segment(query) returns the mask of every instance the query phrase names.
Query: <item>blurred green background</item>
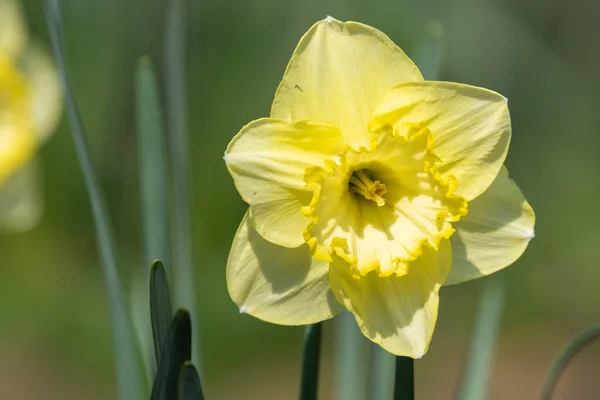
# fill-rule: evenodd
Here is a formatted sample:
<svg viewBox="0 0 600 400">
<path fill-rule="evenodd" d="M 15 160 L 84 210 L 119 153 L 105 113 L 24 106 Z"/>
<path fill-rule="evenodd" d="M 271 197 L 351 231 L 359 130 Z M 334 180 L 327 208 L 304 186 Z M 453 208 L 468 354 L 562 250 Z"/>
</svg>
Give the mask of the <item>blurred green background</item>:
<svg viewBox="0 0 600 400">
<path fill-rule="evenodd" d="M 325 0 L 196 1 L 191 3 L 189 17 L 189 117 L 193 189 L 194 241 L 200 333 L 204 358 L 205 386 L 209 399 L 284 399 L 297 397 L 303 328 L 276 327 L 239 313 L 226 292 L 225 267 L 228 248 L 245 210 L 221 159 L 227 143 L 245 122 L 268 115 L 274 92 L 298 39 L 314 22 L 327 16 L 363 22 L 382 30 L 413 57 L 430 21 L 443 24 L 445 53 L 440 77 L 493 89 L 508 97 L 513 121 L 513 138 L 506 165 L 537 213 L 536 237 L 520 261 L 497 275 L 507 283 L 508 295 L 490 387 L 491 399 L 535 399 L 547 366 L 563 342 L 586 325 L 600 321 L 599 259 L 600 183 L 600 53 L 598 49 L 600 3 L 590 1 L 544 0 L 365 1 Z M 87 195 L 65 119 L 59 130 L 41 150 L 39 157 L 44 168 L 45 214 L 39 226 L 27 233 L 0 237 L 0 399 L 110 399 L 115 397 L 114 368 L 106 302 Z M 72 80 L 115 227 L 120 256 L 132 287 L 142 271 L 141 241 L 133 99 L 134 73 L 139 56 L 149 54 L 161 65 L 166 0 L 62 1 L 63 21 Z M 450 399 L 457 391 L 483 280 L 442 289 L 440 317 L 429 355 L 416 363 L 417 396 L 422 399 Z M 599 389 L 600 345 L 592 345 L 572 363 L 557 387 L 556 399 L 592 399 Z M 322 389 L 323 399 L 332 398 L 332 323 L 326 323 Z M 32 35 L 47 43 L 46 25 L 39 0 L 23 2 Z"/>
</svg>

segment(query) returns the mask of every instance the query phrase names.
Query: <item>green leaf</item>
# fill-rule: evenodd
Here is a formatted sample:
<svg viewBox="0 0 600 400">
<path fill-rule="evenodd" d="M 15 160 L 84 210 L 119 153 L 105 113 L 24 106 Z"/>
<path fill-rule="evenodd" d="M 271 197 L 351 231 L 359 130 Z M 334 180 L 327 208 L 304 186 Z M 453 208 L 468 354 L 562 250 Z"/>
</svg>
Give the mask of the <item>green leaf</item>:
<svg viewBox="0 0 600 400">
<path fill-rule="evenodd" d="M 194 365 L 190 362 L 187 362 L 182 365 L 179 376 L 179 384 L 178 388 L 179 396 L 179 400 L 203 400 L 204 397 L 198 373 Z"/>
<path fill-rule="evenodd" d="M 192 333 L 190 315 L 188 311 L 183 309 L 179 309 L 172 321 L 163 348 L 158 366 L 157 372 L 152 389 L 151 400 L 172 400 L 178 398 L 179 376 L 181 367 L 185 362 L 190 361 L 192 348 L 191 338 Z"/>
<path fill-rule="evenodd" d="M 395 382 L 394 387 L 394 400 L 414 400 L 415 396 L 414 387 L 414 358 L 396 356 Z"/>
<path fill-rule="evenodd" d="M 154 343 L 154 347 L 157 365 L 160 363 L 160 359 L 173 316 L 171 301 L 168 282 L 166 272 L 162 263 L 159 259 L 152 264 L 150 279 L 150 306 L 152 331 Z"/>
<path fill-rule="evenodd" d="M 593 341 L 600 338 L 600 324 L 598 324 L 587 328 L 573 338 L 563 347 L 554 359 L 544 379 L 540 397 L 541 400 L 550 400 L 555 386 L 562 373 L 573 357 L 587 345 Z"/>
<path fill-rule="evenodd" d="M 90 157 L 83 126 L 67 74 L 67 68 L 63 48 L 63 42 L 58 5 L 51 0 L 44 0 L 44 7 L 54 56 L 57 64 L 62 85 L 66 98 L 68 118 L 77 154 L 89 197 L 96 231 L 97 243 L 100 254 L 102 270 L 106 286 L 110 321 L 113 339 L 117 380 L 118 395 L 121 400 L 139 400 L 147 398 L 147 386 L 144 380 L 144 369 L 141 361 L 140 350 L 129 313 L 128 300 L 125 290 L 125 285 L 118 264 L 113 234 L 103 194 Z"/>
<path fill-rule="evenodd" d="M 316 400 L 318 395 L 318 383 L 321 346 L 322 326 L 322 322 L 309 325 L 306 330 L 304 346 L 301 385 L 301 391 L 300 400 Z"/>
<path fill-rule="evenodd" d="M 171 273 L 171 282 L 174 289 L 174 304 L 178 307 L 184 307 L 190 310 L 192 315 L 197 316 L 193 255 L 192 248 L 192 238 L 189 173 L 190 168 L 188 151 L 189 147 L 187 117 L 187 104 L 186 57 L 187 7 L 190 1 L 182 0 L 170 0 L 167 8 L 165 34 L 164 52 L 166 112 L 168 133 L 170 168 L 172 186 L 173 214 L 173 267 Z M 198 329 L 194 329 L 194 363 L 202 374 Z"/>
<path fill-rule="evenodd" d="M 505 292 L 503 283 L 494 277 L 488 277 L 484 287 L 479 307 L 475 328 L 472 339 L 459 397 L 462 400 L 477 400 L 487 398 L 486 391 L 493 361 L 494 351 L 502 313 Z"/>
<path fill-rule="evenodd" d="M 159 92 L 150 58 L 146 56 L 140 59 L 136 74 L 136 113 L 138 158 L 142 220 L 143 246 L 144 252 L 143 265 L 150 266 L 154 260 L 161 259 L 165 264 L 165 269 L 169 269 L 171 260 L 169 211 L 167 178 L 166 139 L 164 132 L 164 124 Z"/>
</svg>

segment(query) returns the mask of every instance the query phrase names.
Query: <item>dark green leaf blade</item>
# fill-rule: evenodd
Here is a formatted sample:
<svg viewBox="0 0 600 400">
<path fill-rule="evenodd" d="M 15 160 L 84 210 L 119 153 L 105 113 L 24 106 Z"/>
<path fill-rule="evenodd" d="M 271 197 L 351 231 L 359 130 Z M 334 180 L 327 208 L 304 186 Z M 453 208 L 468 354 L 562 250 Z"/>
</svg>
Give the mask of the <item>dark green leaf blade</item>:
<svg viewBox="0 0 600 400">
<path fill-rule="evenodd" d="M 57 0 L 47 0 L 43 3 L 54 57 L 57 64 L 62 87 L 67 105 L 67 114 L 74 143 L 91 205 L 91 209 L 96 231 L 96 235 L 108 300 L 108 307 L 114 348 L 118 398 L 122 400 L 139 400 L 147 398 L 147 387 L 144 376 L 139 346 L 132 324 L 124 281 L 121 275 L 112 228 L 102 191 L 90 156 L 83 125 L 68 76 L 63 44 L 63 37 Z"/>
<path fill-rule="evenodd" d="M 320 359 L 322 328 L 322 322 L 307 326 L 304 346 L 302 372 L 300 400 L 316 400 L 318 393 L 318 383 Z"/>
<path fill-rule="evenodd" d="M 192 336 L 190 315 L 188 311 L 183 309 L 179 309 L 172 320 L 164 345 L 161 355 L 156 376 L 152 388 L 151 400 L 172 400 L 177 399 L 178 395 L 179 376 L 181 367 L 185 362 L 190 361 L 192 348 L 191 340 Z"/>
<path fill-rule="evenodd" d="M 173 318 L 172 306 L 166 272 L 161 260 L 156 260 L 152 265 L 150 279 L 150 300 L 151 322 L 155 353 L 157 364 L 159 364 L 163 349 L 169 330 L 170 325 Z"/>
<path fill-rule="evenodd" d="M 179 376 L 179 384 L 178 388 L 179 396 L 179 400 L 204 400 L 204 397 L 201 384 L 198 373 L 194 365 L 190 362 L 187 362 L 182 365 Z"/>
<path fill-rule="evenodd" d="M 414 400 L 415 396 L 414 393 L 414 358 L 397 356 L 396 361 L 395 381 L 394 390 L 394 400 Z"/>
</svg>

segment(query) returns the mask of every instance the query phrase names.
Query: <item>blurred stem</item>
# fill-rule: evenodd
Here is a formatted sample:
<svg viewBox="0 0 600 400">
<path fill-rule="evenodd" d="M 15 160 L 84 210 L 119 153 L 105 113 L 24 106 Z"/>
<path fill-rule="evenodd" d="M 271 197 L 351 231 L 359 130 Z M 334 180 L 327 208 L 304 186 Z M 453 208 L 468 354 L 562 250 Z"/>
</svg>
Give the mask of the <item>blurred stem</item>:
<svg viewBox="0 0 600 400">
<path fill-rule="evenodd" d="M 321 345 L 322 329 L 322 322 L 309 325 L 306 330 L 305 342 L 304 344 L 300 400 L 316 400 L 318 395 L 318 389 Z"/>
<path fill-rule="evenodd" d="M 443 35 L 443 25 L 438 21 L 433 20 L 426 23 L 424 27 L 424 34 L 421 36 L 415 57 L 415 61 L 423 76 L 427 80 L 438 80 L 440 75 L 441 62 L 443 55 L 443 45 L 442 41 Z"/>
<path fill-rule="evenodd" d="M 83 126 L 67 74 L 67 68 L 63 48 L 63 39 L 57 1 L 45 0 L 44 6 L 53 52 L 57 63 L 61 81 L 67 104 L 67 113 L 74 143 L 91 204 L 91 209 L 96 231 L 97 243 L 99 249 L 101 262 L 108 298 L 108 306 L 114 346 L 118 393 L 120 400 L 140 400 L 148 398 L 147 384 L 144 380 L 144 376 L 139 349 L 129 312 L 128 300 L 123 279 L 118 265 L 113 233 L 103 194 L 91 161 Z"/>
<path fill-rule="evenodd" d="M 585 329 L 565 345 L 557 355 L 553 361 L 544 379 L 541 391 L 540 400 L 550 400 L 554 389 L 560 376 L 574 356 L 587 345 L 593 341 L 600 338 L 600 324 L 598 324 Z"/>
<path fill-rule="evenodd" d="M 367 379 L 366 366 L 368 359 L 367 353 L 369 348 L 366 340 L 360 331 L 353 315 L 349 312 L 344 310 L 334 319 L 335 329 L 335 360 L 334 364 L 335 394 L 337 399 L 342 400 L 362 400 L 366 398 L 367 394 Z"/>
<path fill-rule="evenodd" d="M 166 143 L 163 129 L 164 123 L 159 93 L 150 57 L 142 57 L 139 62 L 136 77 L 136 105 L 138 158 L 143 232 L 144 266 L 148 273 L 154 260 L 160 259 L 168 274 L 171 260 L 169 212 L 167 180 Z"/>
<path fill-rule="evenodd" d="M 481 296 L 477 318 L 466 365 L 464 372 L 463 383 L 460 390 L 459 399 L 464 400 L 477 400 L 487 398 L 486 393 L 488 382 L 492 367 L 496 341 L 499 329 L 504 301 L 505 290 L 503 282 L 495 277 L 488 277 Z"/>
<path fill-rule="evenodd" d="M 395 380 L 394 389 L 394 393 L 393 400 L 414 400 L 415 396 L 414 385 L 414 359 L 407 357 L 396 356 Z"/>
<path fill-rule="evenodd" d="M 166 101 L 168 134 L 171 166 L 171 179 L 173 187 L 173 202 L 174 206 L 173 221 L 173 240 L 174 248 L 173 257 L 172 278 L 175 308 L 183 307 L 189 310 L 192 317 L 193 331 L 192 360 L 202 376 L 202 365 L 200 361 L 199 335 L 192 250 L 191 208 L 190 204 L 189 175 L 190 170 L 188 152 L 189 146 L 187 120 L 187 101 L 185 65 L 185 35 L 187 18 L 185 12 L 186 1 L 182 0 L 170 0 L 167 11 L 165 43 Z"/>
<path fill-rule="evenodd" d="M 371 368 L 369 384 L 369 399 L 374 400 L 388 400 L 392 398 L 395 366 L 395 356 L 376 344 L 371 344 Z"/>
</svg>

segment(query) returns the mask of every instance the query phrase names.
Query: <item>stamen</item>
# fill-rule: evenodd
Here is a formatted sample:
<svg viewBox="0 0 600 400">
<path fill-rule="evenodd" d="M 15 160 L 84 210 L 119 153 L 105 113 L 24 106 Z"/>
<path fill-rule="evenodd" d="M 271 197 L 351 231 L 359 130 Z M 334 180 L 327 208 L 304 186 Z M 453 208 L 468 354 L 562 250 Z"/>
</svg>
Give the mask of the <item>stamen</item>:
<svg viewBox="0 0 600 400">
<path fill-rule="evenodd" d="M 353 173 L 349 182 L 349 187 L 351 191 L 360 194 L 367 199 L 375 202 L 380 207 L 385 205 L 385 200 L 382 196 L 387 192 L 386 186 L 378 180 L 374 181 L 366 174 L 365 170 L 358 170 Z"/>
</svg>

